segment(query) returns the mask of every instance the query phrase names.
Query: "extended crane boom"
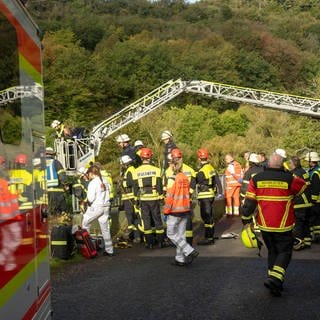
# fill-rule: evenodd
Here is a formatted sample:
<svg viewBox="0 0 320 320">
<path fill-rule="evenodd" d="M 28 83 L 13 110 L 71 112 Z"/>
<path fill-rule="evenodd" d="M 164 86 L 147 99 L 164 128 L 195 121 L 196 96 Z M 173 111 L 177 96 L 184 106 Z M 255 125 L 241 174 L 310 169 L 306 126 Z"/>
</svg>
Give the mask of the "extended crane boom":
<svg viewBox="0 0 320 320">
<path fill-rule="evenodd" d="M 154 110 L 168 102 L 183 92 L 200 94 L 219 99 L 241 103 L 251 104 L 262 107 L 267 108 L 294 113 L 315 118 L 320 118 L 320 100 L 292 95 L 229 85 L 214 82 L 202 81 L 184 81 L 178 79 L 169 81 L 154 90 L 111 116 L 97 125 L 92 130 L 89 138 L 77 139 L 71 142 L 67 142 L 63 139 L 55 139 L 55 146 L 58 159 L 63 163 L 66 169 L 71 171 L 87 164 L 95 158 L 99 154 L 103 140 L 130 123 L 140 119 Z M 71 156 L 72 161 L 68 161 Z"/>
<path fill-rule="evenodd" d="M 184 90 L 189 93 L 196 93 L 205 95 L 219 99 L 242 103 L 252 104 L 258 106 L 284 111 L 317 118 L 320 118 L 320 100 L 292 95 L 248 88 L 235 86 L 212 82 L 202 81 L 190 81 Z"/>
<path fill-rule="evenodd" d="M 95 155 L 99 154 L 102 141 L 106 138 L 130 123 L 138 120 L 164 104 L 183 92 L 186 86 L 184 82 L 179 79 L 175 81 L 171 80 L 124 108 L 93 128 L 91 134 L 92 142 L 95 146 Z"/>
</svg>

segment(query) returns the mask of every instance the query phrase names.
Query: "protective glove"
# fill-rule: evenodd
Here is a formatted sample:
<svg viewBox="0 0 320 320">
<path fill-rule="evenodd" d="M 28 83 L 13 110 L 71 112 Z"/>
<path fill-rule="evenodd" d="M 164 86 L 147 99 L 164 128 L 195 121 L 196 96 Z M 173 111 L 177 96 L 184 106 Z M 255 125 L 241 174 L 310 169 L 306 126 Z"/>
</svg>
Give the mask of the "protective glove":
<svg viewBox="0 0 320 320">
<path fill-rule="evenodd" d="M 241 178 L 237 180 L 237 182 L 242 184 L 243 182 L 243 178 Z"/>
<path fill-rule="evenodd" d="M 222 199 L 224 198 L 223 194 L 218 194 L 216 197 L 217 200 Z"/>
</svg>

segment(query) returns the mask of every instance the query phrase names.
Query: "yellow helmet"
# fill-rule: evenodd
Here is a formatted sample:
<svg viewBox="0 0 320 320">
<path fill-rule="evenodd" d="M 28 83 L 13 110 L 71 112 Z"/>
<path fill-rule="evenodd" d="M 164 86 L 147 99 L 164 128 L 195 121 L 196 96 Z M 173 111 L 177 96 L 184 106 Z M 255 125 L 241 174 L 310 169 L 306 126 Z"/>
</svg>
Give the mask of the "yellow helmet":
<svg viewBox="0 0 320 320">
<path fill-rule="evenodd" d="M 248 224 L 244 226 L 242 231 L 241 233 L 241 237 L 243 245 L 248 248 L 260 248 L 261 244 L 259 239 L 258 239 L 256 235 L 251 228 L 250 224 Z"/>
</svg>

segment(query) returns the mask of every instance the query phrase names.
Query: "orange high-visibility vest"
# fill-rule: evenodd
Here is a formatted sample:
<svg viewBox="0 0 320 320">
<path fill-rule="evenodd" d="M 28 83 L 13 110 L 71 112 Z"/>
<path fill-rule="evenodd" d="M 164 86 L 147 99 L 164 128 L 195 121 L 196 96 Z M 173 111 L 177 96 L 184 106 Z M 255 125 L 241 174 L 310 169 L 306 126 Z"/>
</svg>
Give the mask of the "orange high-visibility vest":
<svg viewBox="0 0 320 320">
<path fill-rule="evenodd" d="M 190 212 L 190 185 L 188 177 L 183 173 L 181 172 L 176 175 L 173 183 L 171 186 L 167 186 L 167 191 L 165 199 L 164 214 L 186 213 Z"/>
<path fill-rule="evenodd" d="M 229 171 L 228 166 L 227 169 L 225 171 L 225 180 L 227 188 L 230 187 L 236 187 L 241 186 L 241 184 L 238 180 L 242 178 L 243 178 L 243 171 L 241 166 L 237 161 L 233 161 L 232 166 L 233 164 L 234 170 L 234 172 Z"/>
</svg>

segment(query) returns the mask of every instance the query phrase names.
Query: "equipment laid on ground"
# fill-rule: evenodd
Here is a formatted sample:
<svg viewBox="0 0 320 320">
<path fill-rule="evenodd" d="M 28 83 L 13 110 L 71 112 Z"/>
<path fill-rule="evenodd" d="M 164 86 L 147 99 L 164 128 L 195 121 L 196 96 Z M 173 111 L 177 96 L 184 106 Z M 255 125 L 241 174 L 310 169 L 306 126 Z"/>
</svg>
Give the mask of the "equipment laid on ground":
<svg viewBox="0 0 320 320">
<path fill-rule="evenodd" d="M 68 259 L 74 254 L 75 244 L 75 243 L 71 230 L 72 227 L 68 225 L 59 225 L 53 227 L 51 233 L 51 256 L 55 258 L 64 259 Z"/>
<path fill-rule="evenodd" d="M 80 252 L 82 256 L 88 259 L 93 258 L 97 256 L 97 252 L 96 247 L 93 243 L 89 233 L 87 230 L 80 228 L 75 233 L 75 238 L 76 242 L 78 245 Z"/>
</svg>

